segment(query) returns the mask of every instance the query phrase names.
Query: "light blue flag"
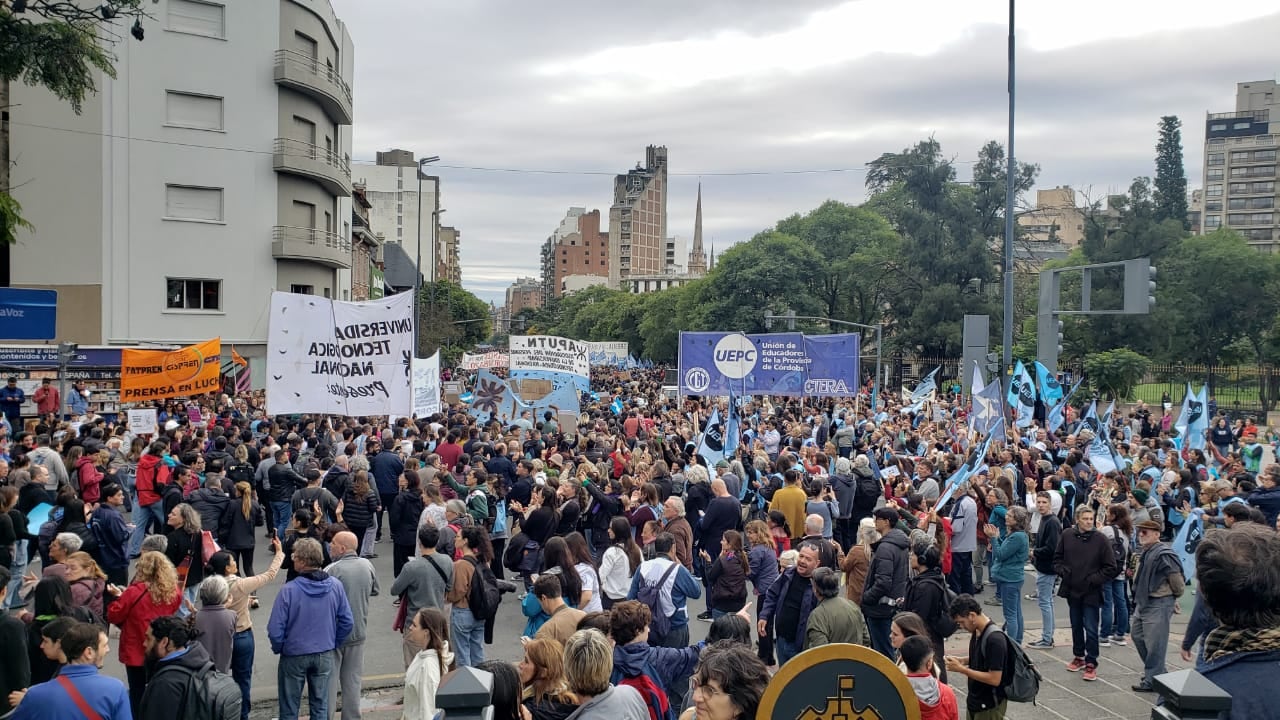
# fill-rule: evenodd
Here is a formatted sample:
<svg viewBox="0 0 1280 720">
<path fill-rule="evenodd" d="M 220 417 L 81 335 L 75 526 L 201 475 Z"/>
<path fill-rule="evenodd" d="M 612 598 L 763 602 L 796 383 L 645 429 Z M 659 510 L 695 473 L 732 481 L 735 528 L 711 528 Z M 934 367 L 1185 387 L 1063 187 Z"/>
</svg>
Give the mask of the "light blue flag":
<svg viewBox="0 0 1280 720">
<path fill-rule="evenodd" d="M 1046 407 L 1052 407 L 1062 400 L 1064 396 L 1063 388 L 1056 378 L 1054 373 L 1037 360 L 1034 364 L 1036 370 L 1039 393 L 1042 401 Z"/>
<path fill-rule="evenodd" d="M 1097 472 L 1103 474 L 1117 470 L 1121 463 L 1117 461 L 1109 442 L 1108 433 L 1097 414 L 1096 400 L 1091 404 L 1081 424 L 1092 431 L 1094 436 L 1086 452 L 1086 457 Z"/>
<path fill-rule="evenodd" d="M 1188 426 L 1189 448 L 1202 450 L 1206 449 L 1206 436 L 1209 420 L 1207 397 L 1207 383 L 1202 386 L 1193 406 L 1192 422 Z"/>
<path fill-rule="evenodd" d="M 734 401 L 734 397 L 730 394 L 728 417 L 725 426 L 723 445 L 724 448 L 723 453 L 726 459 L 732 457 L 737 451 L 741 435 L 739 414 L 737 405 Z M 743 482 L 741 486 L 745 489 L 747 483 Z"/>
<path fill-rule="evenodd" d="M 928 374 L 911 394 L 910 399 L 913 403 L 924 399 L 937 390 L 936 376 L 940 372 L 941 366 L 939 366 Z"/>
<path fill-rule="evenodd" d="M 515 391 L 506 380 L 495 375 L 487 369 L 479 370 L 467 412 L 481 423 L 486 423 L 493 419 L 498 419 L 505 424 L 517 417 L 519 410 L 525 407 L 516 396 Z"/>
<path fill-rule="evenodd" d="M 1033 421 L 1035 397 L 1035 388 L 1033 379 L 1020 359 L 1015 367 L 1006 399 L 1007 405 L 1014 413 L 1016 427 L 1029 427 Z"/>
<path fill-rule="evenodd" d="M 1193 392 L 1191 384 L 1188 380 L 1186 384 L 1186 388 L 1179 415 L 1173 425 L 1180 436 L 1185 436 L 1189 428 L 1189 422 L 1193 415 L 1192 405 L 1198 400 Z"/>
<path fill-rule="evenodd" d="M 1005 430 L 1003 421 L 996 426 L 996 420 L 1005 417 L 1002 388 L 998 382 L 993 382 L 984 386 L 974 395 L 973 402 L 974 409 L 970 419 L 970 427 L 976 431 L 996 427 L 992 432 L 996 434 L 996 439 L 1003 441 L 1005 437 Z"/>
<path fill-rule="evenodd" d="M 610 408 L 614 415 L 621 416 L 624 410 L 624 404 L 620 396 L 615 396 L 611 404 Z"/>
<path fill-rule="evenodd" d="M 546 410 L 551 410 L 557 414 L 564 413 L 576 416 L 580 414 L 580 395 L 576 386 L 570 379 L 565 379 L 553 387 L 551 392 L 539 399 L 525 403 L 519 403 L 520 398 L 516 398 L 519 406 L 518 410 L 533 408 L 535 417 L 541 418 Z M 569 432 L 569 430 L 562 427 L 562 431 Z"/>
<path fill-rule="evenodd" d="M 1004 418 L 996 418 L 994 423 L 988 427 L 988 431 L 982 442 L 978 444 L 969 456 L 967 460 L 953 475 L 948 478 L 945 489 L 934 506 L 934 510 L 938 511 L 954 494 L 963 483 L 975 475 L 984 464 L 992 442 L 998 431 L 1003 437 Z"/>
<path fill-rule="evenodd" d="M 1046 421 L 1048 426 L 1048 431 L 1052 433 L 1056 432 L 1065 422 L 1064 413 L 1068 402 L 1078 389 L 1083 381 L 1083 379 L 1077 381 L 1065 395 L 1061 398 L 1059 402 L 1052 406 L 1047 415 Z"/>
<path fill-rule="evenodd" d="M 1171 544 L 1172 549 L 1177 553 L 1182 564 L 1184 578 L 1195 578 L 1195 552 L 1198 545 L 1203 536 L 1203 510 L 1199 508 L 1194 508 L 1190 516 L 1182 525 Z"/>
<path fill-rule="evenodd" d="M 725 459 L 725 428 L 718 408 L 716 408 L 707 423 L 700 440 L 696 453 L 704 458 L 710 468 L 718 462 Z"/>
</svg>

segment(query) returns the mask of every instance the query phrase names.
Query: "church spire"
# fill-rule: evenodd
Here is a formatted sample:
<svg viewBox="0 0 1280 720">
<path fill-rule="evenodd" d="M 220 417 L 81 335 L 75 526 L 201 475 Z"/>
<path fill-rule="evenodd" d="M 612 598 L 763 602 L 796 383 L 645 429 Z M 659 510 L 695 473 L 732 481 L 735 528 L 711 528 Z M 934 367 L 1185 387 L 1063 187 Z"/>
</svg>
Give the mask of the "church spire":
<svg viewBox="0 0 1280 720">
<path fill-rule="evenodd" d="M 687 266 L 688 274 L 696 277 L 705 275 L 708 269 L 707 258 L 703 248 L 702 229 L 701 184 L 698 184 L 692 251 L 691 249 Z"/>
</svg>

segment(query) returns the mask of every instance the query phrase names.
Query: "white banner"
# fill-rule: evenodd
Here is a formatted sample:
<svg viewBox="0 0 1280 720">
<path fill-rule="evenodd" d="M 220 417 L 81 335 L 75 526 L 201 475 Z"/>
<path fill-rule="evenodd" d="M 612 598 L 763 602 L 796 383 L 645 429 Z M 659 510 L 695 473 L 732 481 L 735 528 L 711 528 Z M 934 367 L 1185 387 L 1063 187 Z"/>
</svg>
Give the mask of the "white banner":
<svg viewBox="0 0 1280 720">
<path fill-rule="evenodd" d="M 495 351 L 479 354 L 472 354 L 464 353 L 460 365 L 461 369 L 470 370 L 504 368 L 509 366 L 510 359 L 507 353 Z"/>
<path fill-rule="evenodd" d="M 585 377 L 589 376 L 589 360 L 587 343 L 554 336 L 509 336 L 511 370 L 516 371 L 526 371 L 568 373 Z"/>
<path fill-rule="evenodd" d="M 136 435 L 158 435 L 157 416 L 157 412 L 155 408 L 150 408 L 146 409 L 129 409 L 127 412 L 127 422 L 130 431 Z"/>
<path fill-rule="evenodd" d="M 415 358 L 412 363 L 413 404 L 412 413 L 416 418 L 425 418 L 442 411 L 440 373 L 440 355 L 438 351 L 429 358 Z"/>
<path fill-rule="evenodd" d="M 629 356 L 629 344 L 624 341 L 613 341 L 609 342 L 588 342 L 590 365 L 616 366 L 626 362 Z"/>
<path fill-rule="evenodd" d="M 412 293 L 402 293 L 375 300 L 359 302 L 334 301 L 318 296 L 274 292 L 271 299 L 267 369 L 267 409 L 272 414 L 323 413 L 353 416 L 399 414 L 411 407 L 410 364 L 413 342 Z"/>
</svg>

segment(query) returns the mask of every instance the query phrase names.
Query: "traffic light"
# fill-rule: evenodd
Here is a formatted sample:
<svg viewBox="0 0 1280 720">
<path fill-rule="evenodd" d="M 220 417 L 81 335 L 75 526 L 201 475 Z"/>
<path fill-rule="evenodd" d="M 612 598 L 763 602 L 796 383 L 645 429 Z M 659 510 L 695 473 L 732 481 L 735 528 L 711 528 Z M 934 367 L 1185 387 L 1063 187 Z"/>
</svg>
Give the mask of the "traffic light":
<svg viewBox="0 0 1280 720">
<path fill-rule="evenodd" d="M 987 353 L 985 357 L 985 369 L 989 377 L 998 377 L 1000 373 L 1001 357 L 999 353 Z"/>
<path fill-rule="evenodd" d="M 1064 322 L 1059 318 L 1056 322 L 1056 342 L 1057 354 L 1061 355 L 1063 351 L 1063 342 L 1064 336 L 1063 332 L 1064 328 Z"/>
<path fill-rule="evenodd" d="M 1157 269 L 1151 265 L 1149 257 L 1124 261 L 1124 300 L 1123 313 L 1128 314 L 1148 314 L 1155 305 L 1156 281 Z"/>
</svg>

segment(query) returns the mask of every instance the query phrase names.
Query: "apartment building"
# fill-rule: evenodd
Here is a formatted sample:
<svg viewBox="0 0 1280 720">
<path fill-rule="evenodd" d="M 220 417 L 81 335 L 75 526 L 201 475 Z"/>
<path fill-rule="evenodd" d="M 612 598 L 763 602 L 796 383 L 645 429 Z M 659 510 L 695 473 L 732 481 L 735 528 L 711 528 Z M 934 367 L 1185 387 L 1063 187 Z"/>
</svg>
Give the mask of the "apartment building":
<svg viewBox="0 0 1280 720">
<path fill-rule="evenodd" d="M 609 247 L 608 266 L 610 287 L 624 287 L 623 280 L 632 275 L 650 275 L 664 273 L 666 264 L 667 194 L 668 153 L 666 147 L 649 145 L 646 150 L 645 163 L 626 173 L 617 175 L 614 182 L 614 201 L 609 211 Z"/>
<path fill-rule="evenodd" d="M 543 306 L 542 284 L 537 278 L 526 277 L 518 279 L 507 288 L 505 295 L 506 319 L 515 318 L 523 309 L 536 309 Z"/>
<path fill-rule="evenodd" d="M 544 292 L 544 302 L 594 285 L 607 283 L 609 272 L 609 234 L 601 229 L 601 214 L 599 210 L 586 211 L 585 207 L 571 207 L 555 230 L 544 243 L 542 249 L 542 269 Z"/>
<path fill-rule="evenodd" d="M 371 204 L 370 220 L 384 235 L 387 243 L 398 245 L 406 256 L 411 260 L 424 281 L 431 281 L 439 258 L 440 217 L 443 212 L 440 206 L 440 185 L 438 176 L 425 175 L 419 180 L 418 163 L 413 152 L 401 149 L 376 152 L 376 165 L 357 165 L 354 176 L 366 189 L 366 194 Z"/>
<path fill-rule="evenodd" d="M 153 20 L 144 21 L 145 41 L 130 40 L 127 26 L 113 28 L 124 40 L 115 46 L 117 78 L 95 77 L 98 93 L 87 98 L 80 115 L 44 89 L 12 82 L 10 103 L 13 194 L 36 229 L 18 231 L 18 242 L 8 250 L 8 284 L 59 291 L 58 339 L 88 344 L 184 343 L 218 336 L 248 358 L 265 357 L 269 295 L 274 290 L 305 292 L 341 299 L 351 297 L 351 147 L 353 46 L 347 30 L 327 0 L 264 0 L 241 4 L 206 0 L 163 0 L 146 6 Z M 263 373 L 266 363 L 251 363 L 255 376 Z"/>
<path fill-rule="evenodd" d="M 1203 199 L 1200 232 L 1209 234 L 1224 225 L 1242 235 L 1249 244 L 1264 252 L 1280 251 L 1280 217 L 1276 211 L 1277 139 L 1280 135 L 1280 99 L 1275 81 L 1238 82 L 1236 108 L 1233 112 L 1209 113 L 1206 118 Z"/>
</svg>

